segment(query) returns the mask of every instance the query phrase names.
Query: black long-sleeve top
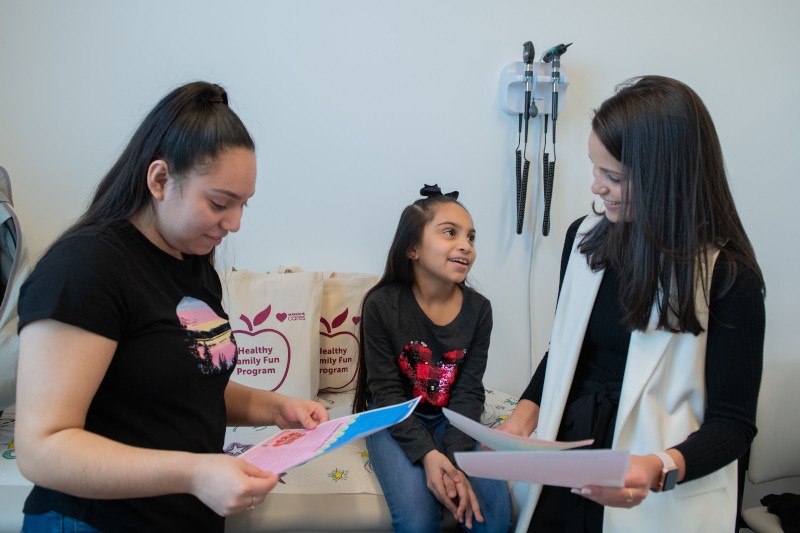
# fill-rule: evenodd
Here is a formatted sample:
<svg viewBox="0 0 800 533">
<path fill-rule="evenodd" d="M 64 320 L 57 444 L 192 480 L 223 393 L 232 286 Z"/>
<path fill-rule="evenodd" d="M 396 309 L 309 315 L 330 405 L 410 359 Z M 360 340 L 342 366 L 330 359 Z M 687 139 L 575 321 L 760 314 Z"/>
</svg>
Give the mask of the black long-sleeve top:
<svg viewBox="0 0 800 533">
<path fill-rule="evenodd" d="M 472 289 L 462 287 L 463 300 L 460 312 L 450 324 L 442 326 L 434 324 L 419 306 L 410 287 L 390 285 L 377 290 L 365 301 L 362 315 L 367 385 L 370 405 L 379 408 L 403 402 L 418 396 L 423 397 L 415 412 L 427 415 L 441 414 L 442 407 L 446 407 L 475 421 L 479 420 L 485 399 L 485 392 L 482 381 L 487 362 L 492 323 L 491 302 Z M 413 464 L 429 452 L 437 449 L 432 436 L 413 414 L 408 418 L 388 430 Z M 445 427 L 442 452 L 453 462 L 455 451 L 470 451 L 475 441 L 448 422 Z"/>
<path fill-rule="evenodd" d="M 704 420 L 700 428 L 675 447 L 686 459 L 686 472 L 684 482 L 699 478 L 720 469 L 745 454 L 756 433 L 755 416 L 762 369 L 765 325 L 765 307 L 760 285 L 754 272 L 737 262 L 737 278 L 728 292 L 719 297 L 731 265 L 720 259 L 715 264 L 712 279 L 705 368 L 707 404 Z M 606 269 L 587 329 L 574 379 L 601 369 L 609 375 L 623 377 L 631 333 L 622 322 L 623 313 L 618 291 L 618 276 L 612 269 Z M 521 398 L 540 405 L 548 357 L 546 353 Z M 581 218 L 574 222 L 568 230 L 562 255 L 559 290 L 564 277 Z"/>
</svg>

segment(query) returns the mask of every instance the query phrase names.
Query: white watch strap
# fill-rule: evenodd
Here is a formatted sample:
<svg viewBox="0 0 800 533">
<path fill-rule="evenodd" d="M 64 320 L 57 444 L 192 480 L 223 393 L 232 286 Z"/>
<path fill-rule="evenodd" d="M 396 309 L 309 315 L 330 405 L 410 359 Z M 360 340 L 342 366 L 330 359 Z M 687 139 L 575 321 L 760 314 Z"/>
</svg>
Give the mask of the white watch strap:
<svg viewBox="0 0 800 533">
<path fill-rule="evenodd" d="M 663 466 L 663 470 L 678 468 L 676 464 L 670 455 L 664 451 L 658 451 L 651 454 L 658 457 L 662 462 Z"/>
</svg>

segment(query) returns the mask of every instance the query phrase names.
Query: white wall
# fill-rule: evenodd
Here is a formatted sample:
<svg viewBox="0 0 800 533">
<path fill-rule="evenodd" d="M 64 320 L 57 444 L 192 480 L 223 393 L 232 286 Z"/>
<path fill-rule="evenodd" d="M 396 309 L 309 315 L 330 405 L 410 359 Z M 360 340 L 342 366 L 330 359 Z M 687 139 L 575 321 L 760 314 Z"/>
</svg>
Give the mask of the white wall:
<svg viewBox="0 0 800 533">
<path fill-rule="evenodd" d="M 798 241 L 793 208 L 800 195 L 796 153 L 798 113 L 798 4 L 792 1 L 678 0 L 665 4 L 630 0 L 537 2 L 528 1 L 229 1 L 109 2 L 104 0 L 0 1 L 0 162 L 12 175 L 16 205 L 33 252 L 38 254 L 82 209 L 95 184 L 117 156 L 140 119 L 170 88 L 200 78 L 227 86 L 233 107 L 251 130 L 258 147 L 259 188 L 246 213 L 242 231 L 223 248 L 223 261 L 241 268 L 271 270 L 279 264 L 343 271 L 381 272 L 399 213 L 425 182 L 460 191 L 477 224 L 479 259 L 473 272 L 480 289 L 494 302 L 495 325 L 487 384 L 519 395 L 529 379 L 529 358 L 534 365 L 546 350 L 554 308 L 563 235 L 572 220 L 587 212 L 592 198 L 586 145 L 591 111 L 627 77 L 653 73 L 676 77 L 692 86 L 705 100 L 718 127 L 739 212 L 753 242 L 768 285 L 767 364 L 796 359 Z M 505 63 L 518 60 L 525 40 L 533 40 L 538 52 L 561 42 L 575 42 L 562 60 L 571 82 L 564 112 L 560 116 L 552 234 L 544 240 L 528 211 L 524 234 L 514 235 L 515 200 L 512 153 L 516 143 L 516 120 L 499 110 L 499 74 Z M 528 296 L 531 252 L 535 252 L 533 294 L 534 342 L 529 339 Z"/>
</svg>

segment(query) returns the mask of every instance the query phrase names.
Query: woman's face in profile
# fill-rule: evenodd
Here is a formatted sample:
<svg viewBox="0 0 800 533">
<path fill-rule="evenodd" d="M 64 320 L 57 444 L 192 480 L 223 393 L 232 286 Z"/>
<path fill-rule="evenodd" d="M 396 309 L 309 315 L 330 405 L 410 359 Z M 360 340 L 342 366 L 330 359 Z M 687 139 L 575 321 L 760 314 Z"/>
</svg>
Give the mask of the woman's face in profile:
<svg viewBox="0 0 800 533">
<path fill-rule="evenodd" d="M 593 181 L 591 188 L 592 192 L 602 200 L 605 208 L 605 214 L 609 221 L 616 222 L 620 217 L 620 213 L 625 212 L 622 203 L 622 182 L 625 178 L 625 169 L 622 163 L 613 157 L 601 142 L 594 131 L 590 131 L 588 145 L 589 157 L 593 165 L 592 171 Z"/>
<path fill-rule="evenodd" d="M 256 173 L 255 153 L 247 149 L 237 148 L 224 151 L 211 163 L 194 170 L 181 180 L 170 179 L 165 189 L 163 201 L 156 202 L 158 232 L 163 241 L 159 247 L 179 258 L 181 254 L 206 255 L 229 233 L 238 231 L 244 207 L 255 191 Z"/>
</svg>

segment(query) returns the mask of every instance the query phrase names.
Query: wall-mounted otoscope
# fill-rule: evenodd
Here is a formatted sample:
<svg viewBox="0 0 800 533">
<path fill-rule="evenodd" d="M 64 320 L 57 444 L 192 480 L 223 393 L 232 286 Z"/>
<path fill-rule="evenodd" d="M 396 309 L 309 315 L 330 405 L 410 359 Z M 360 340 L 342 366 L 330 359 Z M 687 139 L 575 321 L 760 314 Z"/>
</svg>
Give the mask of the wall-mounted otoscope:
<svg viewBox="0 0 800 533">
<path fill-rule="evenodd" d="M 542 58 L 545 63 L 552 63 L 551 75 L 552 87 L 552 132 L 553 160 L 549 162 L 549 155 L 544 147 L 542 156 L 543 168 L 544 208 L 542 230 L 543 236 L 548 236 L 550 229 L 550 212 L 554 180 L 554 174 L 556 158 L 556 124 L 558 109 L 558 87 L 560 79 L 560 58 L 573 43 L 566 44 L 562 43 L 546 51 Z M 547 124 L 547 115 L 544 120 L 543 141 L 546 148 Z"/>
<path fill-rule="evenodd" d="M 563 111 L 569 81 L 565 71 L 561 67 L 559 58 L 572 43 L 548 49 L 536 62 L 534 45 L 530 40 L 523 44 L 523 59 L 505 65 L 500 75 L 500 106 L 504 112 L 518 118 L 518 142 L 515 150 L 516 162 L 516 197 L 517 202 L 516 233 L 521 235 L 528 188 L 528 176 L 530 164 L 526 151 L 528 139 L 528 130 L 530 119 L 542 117 L 544 132 L 538 139 L 546 143 L 547 123 L 551 114 L 556 118 L 559 111 Z M 555 164 L 545 159 L 543 179 L 545 194 L 545 217 L 542 230 L 544 235 L 549 234 L 549 220 L 550 198 L 552 194 L 552 170 Z M 531 205 L 533 220 L 537 221 L 538 199 L 538 180 L 534 179 L 533 194 L 536 200 Z M 525 132 L 523 137 L 523 122 L 525 127 Z"/>
<path fill-rule="evenodd" d="M 536 117 L 539 112 L 532 94 L 532 89 L 535 83 L 534 77 L 533 66 L 535 58 L 535 50 L 532 41 L 528 41 L 523 44 L 523 61 L 526 67 L 525 70 L 526 90 L 525 95 L 525 120 Z"/>
<path fill-rule="evenodd" d="M 566 44 L 568 45 L 560 44 L 548 50 L 544 55 L 542 59 L 545 63 L 552 63 L 552 107 L 553 135 L 553 142 L 555 143 L 556 124 L 558 108 L 558 86 L 560 75 L 560 58 L 573 43 Z"/>
<path fill-rule="evenodd" d="M 538 109 L 535 103 L 533 90 L 535 83 L 533 63 L 535 58 L 535 49 L 532 41 L 528 41 L 523 44 L 523 62 L 525 66 L 525 89 L 523 113 L 519 115 L 518 145 L 516 151 L 517 220 L 516 233 L 521 235 L 527 194 L 528 178 L 530 163 L 526 155 L 528 136 L 529 119 L 535 117 L 538 113 Z M 523 118 L 524 116 L 524 143 L 522 153 L 519 148 Z M 524 158 L 524 166 L 522 162 Z"/>
</svg>

